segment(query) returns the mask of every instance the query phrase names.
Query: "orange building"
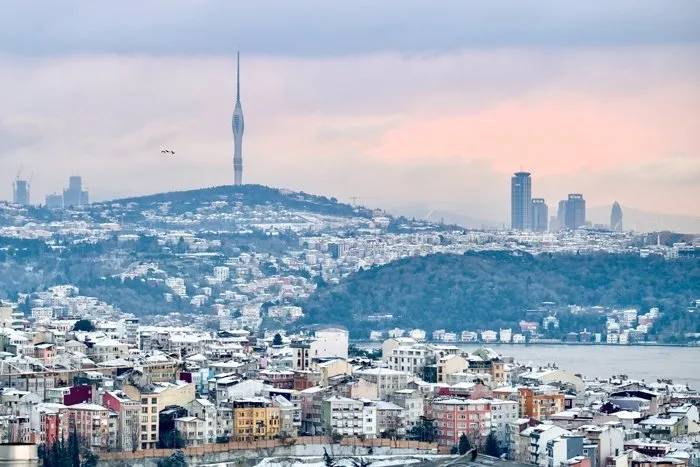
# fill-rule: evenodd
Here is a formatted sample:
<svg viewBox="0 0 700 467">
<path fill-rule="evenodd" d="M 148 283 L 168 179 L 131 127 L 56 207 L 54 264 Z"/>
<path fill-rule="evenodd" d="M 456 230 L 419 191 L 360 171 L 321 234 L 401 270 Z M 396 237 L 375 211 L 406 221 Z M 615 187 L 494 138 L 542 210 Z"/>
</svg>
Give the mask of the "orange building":
<svg viewBox="0 0 700 467">
<path fill-rule="evenodd" d="M 520 406 L 520 416 L 533 418 L 540 421 L 546 419 L 553 414 L 558 413 L 564 410 L 565 400 L 564 394 L 559 393 L 539 392 L 532 388 L 524 387 L 518 389 Z"/>
</svg>

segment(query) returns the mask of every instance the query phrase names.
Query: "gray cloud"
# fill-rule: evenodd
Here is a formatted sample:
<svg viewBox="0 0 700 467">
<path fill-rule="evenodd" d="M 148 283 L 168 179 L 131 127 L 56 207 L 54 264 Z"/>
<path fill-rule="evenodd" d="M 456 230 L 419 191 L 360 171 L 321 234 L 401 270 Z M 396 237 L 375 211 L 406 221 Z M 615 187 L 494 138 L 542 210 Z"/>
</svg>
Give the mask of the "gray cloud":
<svg viewBox="0 0 700 467">
<path fill-rule="evenodd" d="M 693 0 L 632 0 L 577 2 L 564 2 L 557 0 L 494 0 L 477 2 L 416 0 L 356 1 L 351 2 L 260 0 L 249 2 L 170 0 L 95 2 L 72 0 L 33 2 L 16 0 L 4 2 L 0 25 L 0 53 L 23 55 L 102 54 L 166 54 L 231 55 L 239 46 L 248 53 L 267 55 L 328 56 L 382 52 L 430 54 L 479 47 L 639 45 L 700 42 L 700 2 Z"/>
</svg>

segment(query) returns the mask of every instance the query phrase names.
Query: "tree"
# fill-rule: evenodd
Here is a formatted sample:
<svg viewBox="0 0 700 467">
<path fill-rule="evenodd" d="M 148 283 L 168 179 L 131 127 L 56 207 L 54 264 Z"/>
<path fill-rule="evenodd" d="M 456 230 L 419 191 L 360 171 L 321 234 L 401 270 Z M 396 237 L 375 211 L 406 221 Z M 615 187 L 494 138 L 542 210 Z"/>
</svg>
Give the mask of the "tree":
<svg viewBox="0 0 700 467">
<path fill-rule="evenodd" d="M 71 467 L 72 463 L 68 451 L 67 447 L 63 440 L 59 439 L 49 446 L 43 445 L 39 447 L 38 453 L 44 467 Z"/>
<path fill-rule="evenodd" d="M 459 438 L 458 451 L 459 454 L 462 455 L 466 454 L 471 448 L 471 444 L 468 437 L 467 438 L 466 434 L 462 433 Z"/>
<path fill-rule="evenodd" d="M 381 434 L 382 438 L 390 439 L 394 440 L 398 438 L 399 434 L 399 429 L 403 426 L 403 422 L 400 417 L 394 414 L 392 414 L 387 416 L 385 420 L 386 428 Z"/>
<path fill-rule="evenodd" d="M 275 346 L 282 346 L 283 344 L 282 335 L 281 337 L 280 333 L 276 333 L 273 338 L 272 345 Z"/>
<path fill-rule="evenodd" d="M 41 445 L 37 451 L 44 467 L 93 467 L 97 465 L 97 455 L 86 449 L 81 454 L 79 438 L 74 428 L 69 434 L 67 442 L 62 439 L 59 439 L 49 446 Z"/>
<path fill-rule="evenodd" d="M 158 443 L 159 448 L 173 448 L 177 449 L 185 447 L 186 442 L 179 430 L 173 430 L 169 432 L 162 433 L 160 439 Z"/>
<path fill-rule="evenodd" d="M 158 467 L 186 467 L 188 465 L 183 452 L 181 450 L 177 450 L 168 457 L 168 458 L 160 460 L 157 462 Z"/>
<path fill-rule="evenodd" d="M 323 459 L 325 467 L 335 467 L 336 463 L 337 463 L 334 457 L 329 454 L 328 453 L 325 447 L 323 448 L 324 452 Z"/>
<path fill-rule="evenodd" d="M 70 460 L 72 467 L 80 467 L 80 439 L 74 426 L 69 435 L 68 440 L 68 444 L 67 448 L 68 452 L 68 457 Z"/>
<path fill-rule="evenodd" d="M 434 442 L 437 436 L 437 429 L 433 419 L 428 418 L 421 416 L 417 424 L 415 425 L 408 431 L 407 436 L 411 439 L 426 442 Z"/>
<path fill-rule="evenodd" d="M 73 331 L 81 331 L 90 332 L 95 330 L 95 326 L 94 325 L 90 320 L 86 319 L 80 319 L 75 323 L 73 327 Z"/>
<path fill-rule="evenodd" d="M 501 454 L 501 449 L 499 445 L 498 441 L 494 433 L 490 432 L 486 438 L 484 445 L 484 450 L 485 454 L 495 457 L 499 457 Z"/>
<path fill-rule="evenodd" d="M 98 456 L 93 452 L 89 450 L 88 450 L 86 451 L 85 451 L 81 465 L 81 467 L 96 467 L 98 463 Z"/>
<path fill-rule="evenodd" d="M 372 463 L 372 461 L 366 459 L 361 457 L 357 458 L 355 458 L 351 459 L 351 463 L 352 467 L 369 467 Z"/>
</svg>

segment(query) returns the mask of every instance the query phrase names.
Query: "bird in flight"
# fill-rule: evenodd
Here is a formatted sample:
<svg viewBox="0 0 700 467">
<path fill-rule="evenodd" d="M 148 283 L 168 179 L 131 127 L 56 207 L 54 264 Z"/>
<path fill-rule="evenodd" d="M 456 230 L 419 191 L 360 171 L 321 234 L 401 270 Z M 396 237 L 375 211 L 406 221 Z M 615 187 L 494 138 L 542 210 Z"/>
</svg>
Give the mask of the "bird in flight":
<svg viewBox="0 0 700 467">
<path fill-rule="evenodd" d="M 174 156 L 175 155 L 175 151 L 174 150 L 163 147 L 161 147 L 161 151 L 160 149 L 161 154 L 170 155 Z"/>
</svg>

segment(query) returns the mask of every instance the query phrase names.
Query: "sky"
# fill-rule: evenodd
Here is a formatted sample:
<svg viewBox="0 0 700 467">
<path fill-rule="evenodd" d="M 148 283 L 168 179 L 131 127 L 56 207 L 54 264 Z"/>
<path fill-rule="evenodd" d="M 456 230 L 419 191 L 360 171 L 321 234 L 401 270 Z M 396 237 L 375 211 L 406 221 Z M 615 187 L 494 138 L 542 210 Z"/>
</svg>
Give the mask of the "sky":
<svg viewBox="0 0 700 467">
<path fill-rule="evenodd" d="M 235 88 L 235 51 L 241 49 L 242 102 L 245 118 L 244 181 L 328 195 L 419 217 L 441 217 L 470 226 L 508 222 L 510 175 L 522 169 L 533 173 L 533 196 L 544 197 L 552 210 L 569 192 L 583 193 L 592 212 L 605 213 L 614 200 L 633 210 L 700 220 L 700 3 L 694 0 L 590 2 L 501 0 L 479 2 L 391 1 L 257 1 L 152 1 L 114 2 L 3 2 L 0 38 L 0 197 L 10 199 L 14 177 L 30 178 L 33 202 L 43 202 L 45 194 L 62 190 L 71 174 L 81 174 L 93 200 L 232 183 L 231 117 Z M 163 144 L 176 150 L 176 157 L 160 156 Z"/>
</svg>

